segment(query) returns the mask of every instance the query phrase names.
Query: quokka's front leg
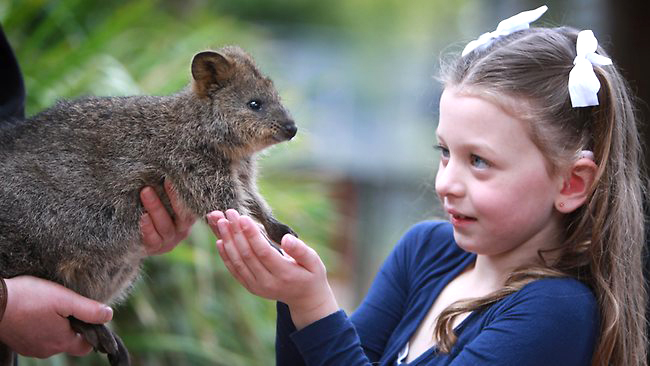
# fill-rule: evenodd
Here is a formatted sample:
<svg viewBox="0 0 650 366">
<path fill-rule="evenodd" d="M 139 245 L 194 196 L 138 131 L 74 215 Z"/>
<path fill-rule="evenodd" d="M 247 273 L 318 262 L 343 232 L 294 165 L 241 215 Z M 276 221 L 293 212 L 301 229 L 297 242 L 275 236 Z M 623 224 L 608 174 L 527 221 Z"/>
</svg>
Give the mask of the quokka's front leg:
<svg viewBox="0 0 650 366">
<path fill-rule="evenodd" d="M 212 161 L 202 161 L 197 157 L 194 164 L 197 168 L 193 169 L 192 171 L 177 177 L 171 177 L 180 198 L 190 211 L 200 217 L 214 210 L 224 211 L 230 208 L 241 210 L 241 189 L 238 187 L 239 183 L 233 170 L 232 163 L 226 160 Z"/>
<path fill-rule="evenodd" d="M 255 183 L 255 167 L 253 161 L 247 158 L 242 164 L 237 176 L 244 195 L 242 202 L 247 209 L 250 215 L 259 221 L 264 227 L 271 240 L 276 243 L 280 243 L 283 236 L 287 234 L 297 235 L 290 227 L 280 222 L 273 216 L 270 208 L 257 190 Z"/>
</svg>

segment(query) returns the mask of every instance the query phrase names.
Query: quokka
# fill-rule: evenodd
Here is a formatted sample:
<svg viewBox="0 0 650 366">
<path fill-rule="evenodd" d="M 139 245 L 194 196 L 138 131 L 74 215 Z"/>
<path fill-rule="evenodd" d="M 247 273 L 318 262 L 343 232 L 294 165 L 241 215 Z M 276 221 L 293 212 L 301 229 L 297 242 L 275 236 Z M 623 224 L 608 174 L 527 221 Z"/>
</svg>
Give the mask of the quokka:
<svg viewBox="0 0 650 366">
<path fill-rule="evenodd" d="M 0 277 L 7 278 L 22 275 L 32 275 L 57 282 L 87 297 L 109 304 L 122 300 L 137 277 L 145 254 L 141 243 L 139 220 L 143 212 L 138 193 L 146 185 L 154 187 L 164 200 L 163 180 L 170 179 L 181 202 L 198 217 L 211 211 L 232 208 L 251 215 L 261 223 L 272 240 L 279 243 L 284 234 L 293 232 L 289 227 L 277 221 L 256 188 L 256 153 L 267 147 L 293 138 L 297 131 L 296 125 L 281 101 L 271 80 L 261 73 L 250 56 L 237 46 L 229 46 L 216 51 L 201 52 L 194 56 L 191 65 L 192 82 L 187 88 L 171 96 L 94 97 L 58 102 L 52 107 L 28 119 L 7 121 L 0 129 Z M 92 325 L 70 318 L 73 328 L 85 336 L 99 351 L 107 353 L 111 365 L 130 365 L 129 355 L 118 336 L 104 326 Z"/>
</svg>

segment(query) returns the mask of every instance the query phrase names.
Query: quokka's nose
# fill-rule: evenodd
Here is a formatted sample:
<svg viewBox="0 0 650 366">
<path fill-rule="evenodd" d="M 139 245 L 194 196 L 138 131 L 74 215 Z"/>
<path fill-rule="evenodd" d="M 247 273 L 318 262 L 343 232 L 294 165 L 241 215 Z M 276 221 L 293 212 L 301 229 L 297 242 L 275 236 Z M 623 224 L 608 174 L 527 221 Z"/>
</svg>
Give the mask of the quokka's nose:
<svg viewBox="0 0 650 366">
<path fill-rule="evenodd" d="M 297 126 L 294 124 L 296 123 L 290 122 L 292 123 L 288 123 L 282 126 L 283 131 L 287 138 L 290 139 L 294 137 L 296 135 L 297 131 Z"/>
</svg>

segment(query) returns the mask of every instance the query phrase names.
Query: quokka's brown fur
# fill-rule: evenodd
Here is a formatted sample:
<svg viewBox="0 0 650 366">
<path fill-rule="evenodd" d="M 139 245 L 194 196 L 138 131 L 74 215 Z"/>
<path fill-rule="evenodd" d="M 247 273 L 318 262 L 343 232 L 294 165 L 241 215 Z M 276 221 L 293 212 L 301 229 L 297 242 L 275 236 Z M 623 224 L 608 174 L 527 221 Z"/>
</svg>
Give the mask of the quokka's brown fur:
<svg viewBox="0 0 650 366">
<path fill-rule="evenodd" d="M 215 209 L 235 208 L 256 218 L 265 228 L 271 239 L 278 242 L 285 233 L 292 233 L 291 229 L 274 219 L 269 208 L 257 191 L 255 183 L 255 154 L 266 147 L 293 138 L 297 128 L 281 102 L 271 80 L 261 74 L 248 54 L 239 48 L 233 46 L 197 54 L 191 64 L 192 85 L 172 96 L 93 97 L 61 102 L 29 119 L 10 121 L 0 128 L 0 276 L 4 278 L 27 274 L 55 281 L 85 296 L 109 304 L 124 298 L 139 271 L 140 263 L 145 256 L 139 229 L 139 220 L 143 212 L 138 193 L 145 186 L 152 186 L 164 199 L 163 180 L 170 179 L 183 204 L 199 217 Z M 129 365 L 128 358 L 110 362 L 117 365 Z"/>
</svg>

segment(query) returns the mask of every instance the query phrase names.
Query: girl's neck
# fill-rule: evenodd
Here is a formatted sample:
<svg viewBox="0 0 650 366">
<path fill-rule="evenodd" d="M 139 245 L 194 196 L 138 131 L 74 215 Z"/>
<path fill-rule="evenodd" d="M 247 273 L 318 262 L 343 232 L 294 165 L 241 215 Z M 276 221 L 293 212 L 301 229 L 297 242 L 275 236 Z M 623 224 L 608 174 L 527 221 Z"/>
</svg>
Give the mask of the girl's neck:
<svg viewBox="0 0 650 366">
<path fill-rule="evenodd" d="M 549 231 L 541 233 L 536 237 L 532 238 L 529 242 L 523 244 L 512 251 L 495 255 L 478 254 L 475 263 L 467 269 L 469 276 L 482 283 L 481 287 L 486 286 L 492 287 L 495 290 L 502 287 L 510 274 L 519 268 L 528 266 L 532 267 L 542 265 L 546 263 L 552 263 L 558 252 L 551 249 L 558 249 L 563 241 L 562 233 L 558 226 L 552 226 Z M 540 258 L 540 250 L 544 259 Z"/>
<path fill-rule="evenodd" d="M 475 262 L 467 269 L 467 275 L 476 286 L 482 289 L 481 293 L 490 293 L 504 286 L 507 276 L 515 269 L 508 266 L 502 266 L 498 261 L 494 261 L 492 257 L 481 255 L 477 255 Z"/>
</svg>

